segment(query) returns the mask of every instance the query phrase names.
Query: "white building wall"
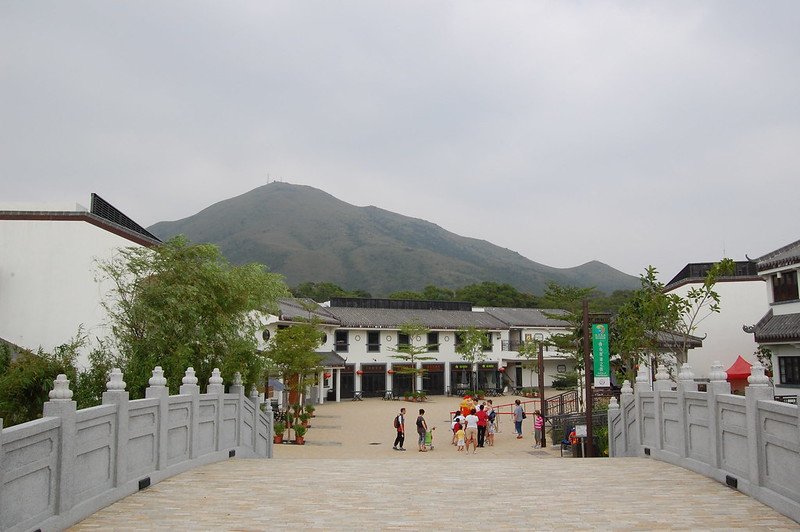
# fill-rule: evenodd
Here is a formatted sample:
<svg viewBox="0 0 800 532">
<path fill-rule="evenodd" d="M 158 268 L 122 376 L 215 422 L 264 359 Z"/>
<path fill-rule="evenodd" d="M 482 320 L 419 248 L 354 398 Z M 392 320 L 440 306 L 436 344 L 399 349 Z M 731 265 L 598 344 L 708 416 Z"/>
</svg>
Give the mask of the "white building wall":
<svg viewBox="0 0 800 532">
<path fill-rule="evenodd" d="M 97 282 L 99 274 L 96 261 L 109 259 L 119 248 L 139 245 L 84 221 L 4 220 L 0 222 L 0 329 L 0 337 L 33 351 L 40 347 L 48 352 L 75 337 L 81 324 L 90 341 L 107 335 L 106 315 L 100 303 L 111 286 L 109 282 Z M 79 364 L 85 366 L 88 362 L 88 348 L 79 359 Z"/>
<path fill-rule="evenodd" d="M 716 284 L 714 289 L 720 296 L 720 314 L 712 314 L 700 322 L 693 334 L 700 337 L 707 335 L 701 348 L 689 349 L 688 361 L 692 366 L 696 378 L 707 378 L 709 369 L 714 361 L 719 360 L 726 368 L 733 364 L 739 355 L 752 364 L 758 361 L 753 354 L 758 347 L 752 334 L 744 333 L 742 325 L 754 325 L 768 312 L 769 306 L 764 298 L 764 282 L 760 280 L 752 281 L 721 281 Z M 699 287 L 699 283 L 690 283 L 670 291 L 684 298 L 692 287 Z"/>
</svg>

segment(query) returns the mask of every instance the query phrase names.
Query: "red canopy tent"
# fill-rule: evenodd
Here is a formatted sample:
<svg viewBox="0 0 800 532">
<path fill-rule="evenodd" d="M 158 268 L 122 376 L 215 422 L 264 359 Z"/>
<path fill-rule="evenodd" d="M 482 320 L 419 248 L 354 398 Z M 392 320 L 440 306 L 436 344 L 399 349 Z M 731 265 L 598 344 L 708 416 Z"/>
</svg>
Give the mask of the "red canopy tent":
<svg viewBox="0 0 800 532">
<path fill-rule="evenodd" d="M 748 383 L 747 380 L 751 373 L 751 368 L 752 364 L 748 362 L 739 355 L 736 361 L 726 371 L 727 375 L 727 379 L 731 384 L 732 393 L 738 391 L 743 392 Z"/>
</svg>

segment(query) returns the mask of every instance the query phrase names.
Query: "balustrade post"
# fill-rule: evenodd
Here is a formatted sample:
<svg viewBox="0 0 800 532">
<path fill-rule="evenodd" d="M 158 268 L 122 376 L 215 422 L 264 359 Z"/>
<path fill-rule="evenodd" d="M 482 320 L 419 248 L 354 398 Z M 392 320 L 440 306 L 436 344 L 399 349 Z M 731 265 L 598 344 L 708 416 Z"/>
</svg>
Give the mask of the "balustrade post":
<svg viewBox="0 0 800 532">
<path fill-rule="evenodd" d="M 620 408 L 616 397 L 612 397 L 608 406 L 608 417 L 607 421 L 608 429 L 607 433 L 608 435 L 608 445 L 609 457 L 614 457 L 618 454 L 615 451 L 615 434 L 613 429 L 615 421 L 620 418 Z M 621 428 L 621 437 L 624 442 L 625 435 L 624 428 Z M 621 422 L 616 425 L 621 426 Z"/>
<path fill-rule="evenodd" d="M 260 421 L 260 396 L 254 384 L 251 388 L 249 399 L 253 403 L 254 407 L 252 438 L 251 444 L 253 452 L 256 453 L 257 449 Z"/>
<path fill-rule="evenodd" d="M 122 486 L 127 479 L 127 455 L 129 412 L 129 393 L 125 391 L 126 384 L 123 380 L 123 375 L 119 368 L 113 368 L 110 374 L 106 392 L 102 396 L 102 404 L 107 405 L 115 404 L 116 428 L 114 454 L 115 452 L 114 486 Z"/>
<path fill-rule="evenodd" d="M 722 451 L 722 447 L 721 420 L 718 405 L 717 396 L 730 394 L 730 384 L 727 380 L 727 374 L 724 370 L 724 366 L 718 361 L 714 361 L 710 368 L 709 377 L 709 382 L 707 386 L 707 397 L 708 413 L 709 433 L 711 440 L 710 450 L 711 460 L 711 466 L 718 469 L 721 467 Z"/>
<path fill-rule="evenodd" d="M 74 504 L 73 500 L 76 456 L 75 450 L 76 430 L 76 402 L 71 400 L 73 393 L 69 388 L 69 381 L 65 374 L 59 374 L 54 381 L 54 388 L 49 393 L 50 400 L 43 405 L 43 417 L 60 417 L 59 437 L 60 441 L 60 452 L 58 452 L 56 475 L 57 479 L 55 498 L 55 514 L 62 514 L 68 512 Z"/>
<path fill-rule="evenodd" d="M 659 364 L 657 370 L 655 377 L 655 382 L 653 383 L 654 401 L 655 429 L 655 439 L 657 448 L 661 451 L 664 447 L 665 436 L 664 433 L 663 410 L 661 396 L 662 391 L 671 391 L 672 382 L 668 371 L 664 364 Z"/>
<path fill-rule="evenodd" d="M 244 419 L 244 387 L 242 381 L 241 375 L 239 372 L 235 372 L 231 386 L 229 388 L 229 393 L 237 395 L 236 437 L 235 438 L 236 446 L 242 446 L 242 439 Z"/>
<path fill-rule="evenodd" d="M 189 367 L 186 371 L 180 387 L 180 395 L 191 395 L 190 424 L 189 430 L 190 446 L 190 459 L 196 459 L 198 454 L 197 449 L 197 437 L 199 429 L 199 387 L 197 384 L 198 380 L 195 374 L 193 367 Z"/>
<path fill-rule="evenodd" d="M 221 450 L 224 401 L 224 381 L 218 368 L 214 368 L 208 382 L 207 391 L 207 395 L 216 395 L 215 422 L 215 440 L 214 447 L 217 452 Z"/>
<path fill-rule="evenodd" d="M 681 438 L 680 455 L 683 459 L 689 456 L 689 446 L 690 442 L 689 433 L 689 411 L 686 400 L 686 392 L 697 391 L 698 387 L 694 379 L 694 375 L 691 367 L 688 363 L 684 363 L 681 367 L 678 377 L 677 394 L 679 423 L 681 428 L 679 437 Z"/>
<path fill-rule="evenodd" d="M 635 456 L 639 456 L 643 452 L 642 448 L 644 444 L 644 429 L 645 425 L 644 420 L 644 410 L 642 404 L 642 393 L 651 391 L 648 370 L 645 366 L 640 366 L 636 377 L 635 394 L 635 409 L 637 421 L 637 431 Z"/>
<path fill-rule="evenodd" d="M 156 366 L 152 372 L 152 376 L 148 382 L 148 387 L 145 392 L 145 398 L 151 398 L 158 399 L 158 429 L 156 441 L 157 449 L 157 470 L 163 470 L 167 468 L 168 460 L 168 442 L 169 390 L 166 385 L 167 381 L 165 377 L 161 366 Z"/>
<path fill-rule="evenodd" d="M 753 486 L 763 486 L 761 475 L 763 458 L 762 445 L 762 432 L 759 422 L 758 402 L 764 400 L 773 400 L 773 389 L 763 367 L 760 362 L 756 362 L 751 368 L 751 374 L 748 378 L 748 385 L 745 390 L 748 456 L 750 481 Z"/>
<path fill-rule="evenodd" d="M 622 419 L 621 423 L 623 427 L 624 445 L 624 456 L 631 456 L 632 450 L 635 456 L 637 447 L 636 432 L 629 432 L 630 420 L 629 406 L 634 400 L 634 391 L 629 380 L 623 380 L 620 398 L 621 402 L 620 409 Z M 636 412 L 634 408 L 634 416 Z"/>
<path fill-rule="evenodd" d="M 274 412 L 272 407 L 271 400 L 265 395 L 266 402 L 265 409 L 265 414 L 267 418 L 268 424 L 268 431 L 266 435 L 267 439 L 267 451 L 266 458 L 272 458 L 274 449 L 273 450 L 274 440 L 273 438 L 274 434 Z"/>
</svg>

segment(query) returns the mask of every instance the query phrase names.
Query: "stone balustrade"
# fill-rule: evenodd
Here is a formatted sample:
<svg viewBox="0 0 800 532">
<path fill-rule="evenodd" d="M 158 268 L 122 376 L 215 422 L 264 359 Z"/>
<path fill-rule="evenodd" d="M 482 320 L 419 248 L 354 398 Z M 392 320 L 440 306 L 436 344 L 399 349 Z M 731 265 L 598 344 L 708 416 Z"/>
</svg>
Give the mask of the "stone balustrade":
<svg viewBox="0 0 800 532">
<path fill-rule="evenodd" d="M 227 394 L 219 370 L 214 369 L 205 394 L 200 394 L 193 368 L 187 369 L 178 395 L 170 396 L 162 369 L 155 367 L 144 399 L 130 400 L 122 374 L 117 368 L 112 371 L 100 406 L 77 410 L 66 375 L 58 375 L 40 419 L 5 429 L 0 418 L 0 531 L 60 530 L 76 523 L 100 509 L 138 490 L 192 468 L 232 457 L 271 458 L 273 416 L 268 402 L 266 412 L 262 412 L 257 392 L 246 399 L 240 375 L 236 374 Z"/>
<path fill-rule="evenodd" d="M 690 366 L 685 363 L 681 368 L 675 384 L 667 371 L 659 367 L 651 391 L 646 368 L 637 376 L 635 391 L 627 380 L 623 385 L 619 402 L 613 400 L 609 408 L 609 455 L 616 457 L 650 457 L 678 465 L 726 484 L 768 505 L 800 523 L 800 410 L 798 406 L 774 401 L 773 388 L 761 365 L 757 364 L 752 367 L 745 396 L 733 395 L 722 365 L 716 362 L 712 365 L 706 392 L 699 392 Z"/>
</svg>

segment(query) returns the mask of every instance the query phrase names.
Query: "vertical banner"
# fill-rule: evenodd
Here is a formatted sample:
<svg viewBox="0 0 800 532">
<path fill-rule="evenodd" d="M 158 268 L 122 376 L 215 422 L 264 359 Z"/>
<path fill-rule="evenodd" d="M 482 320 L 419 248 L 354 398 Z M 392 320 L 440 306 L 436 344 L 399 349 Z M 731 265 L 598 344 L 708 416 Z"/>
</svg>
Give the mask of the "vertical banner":
<svg viewBox="0 0 800 532">
<path fill-rule="evenodd" d="M 594 387 L 610 387 L 609 349 L 608 340 L 608 324 L 592 324 L 592 335 L 594 367 Z"/>
</svg>

